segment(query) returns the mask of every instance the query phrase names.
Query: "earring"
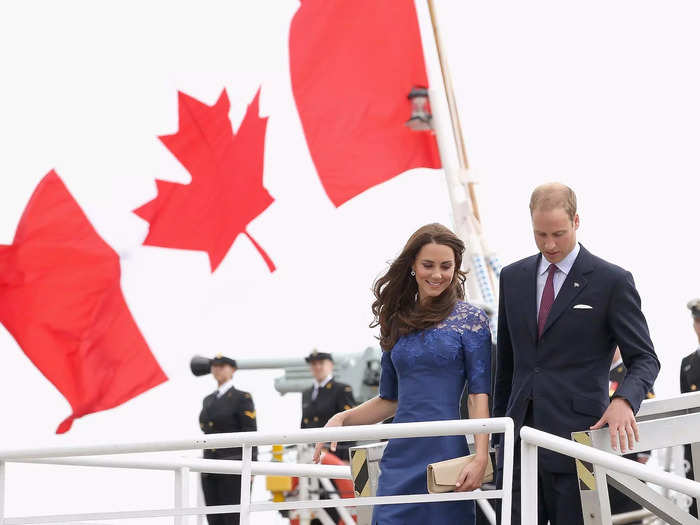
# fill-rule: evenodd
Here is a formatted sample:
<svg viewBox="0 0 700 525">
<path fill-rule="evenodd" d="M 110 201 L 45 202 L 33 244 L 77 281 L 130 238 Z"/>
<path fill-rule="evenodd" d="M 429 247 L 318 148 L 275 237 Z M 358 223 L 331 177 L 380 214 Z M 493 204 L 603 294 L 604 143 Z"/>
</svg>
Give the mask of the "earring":
<svg viewBox="0 0 700 525">
<path fill-rule="evenodd" d="M 416 274 L 414 270 L 411 270 L 410 274 L 412 275 L 410 276 L 415 276 Z"/>
</svg>

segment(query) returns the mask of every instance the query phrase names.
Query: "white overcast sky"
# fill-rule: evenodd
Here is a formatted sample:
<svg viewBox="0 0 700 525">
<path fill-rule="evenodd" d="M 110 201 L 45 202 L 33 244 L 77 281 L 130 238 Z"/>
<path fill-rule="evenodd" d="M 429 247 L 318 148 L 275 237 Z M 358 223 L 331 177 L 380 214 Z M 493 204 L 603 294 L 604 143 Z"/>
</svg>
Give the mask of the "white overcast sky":
<svg viewBox="0 0 700 525">
<path fill-rule="evenodd" d="M 4 421 L 0 447 L 33 443 L 88 442 L 196 435 L 199 399 L 214 388 L 209 378 L 193 379 L 187 370 L 188 356 L 230 349 L 235 357 L 300 355 L 317 345 L 331 351 L 360 351 L 374 340 L 368 325 L 369 284 L 417 226 L 435 220 L 449 222 L 449 205 L 439 173 L 416 169 L 335 210 L 324 200 L 300 135 L 288 85 L 285 36 L 297 2 L 268 0 L 200 3 L 146 2 L 2 2 L 0 14 L 0 243 L 9 244 L 27 198 L 42 175 L 55 166 L 101 233 L 123 256 L 124 290 L 131 307 L 171 381 L 117 409 L 79 420 L 68 437 L 50 434 L 69 409 L 65 400 L 30 364 L 6 331 L 0 328 L 0 416 Z M 698 65 L 700 6 L 694 1 L 593 0 L 586 2 L 436 0 L 471 166 L 479 181 L 479 201 L 487 238 L 505 265 L 535 252 L 527 205 L 532 188 L 551 179 L 571 185 L 578 194 L 581 225 L 578 238 L 590 251 L 632 271 L 662 366 L 655 389 L 662 398 L 677 394 L 680 359 L 698 346 L 685 302 L 700 295 L 700 181 L 700 72 Z M 125 213 L 154 196 L 154 177 L 186 181 L 188 176 L 151 137 L 176 130 L 175 93 L 178 88 L 212 103 L 225 85 L 232 101 L 231 117 L 237 127 L 246 105 L 262 82 L 261 111 L 270 116 L 264 182 L 277 201 L 250 228 L 278 264 L 279 271 L 271 277 L 246 241 L 237 242 L 216 276 L 208 275 L 205 255 L 138 248 L 146 225 Z M 10 515 L 164 507 L 172 503 L 171 476 L 161 473 L 108 472 L 85 477 L 78 469 L 8 466 L 7 507 Z M 299 420 L 299 396 L 280 398 L 271 388 L 276 372 L 238 372 L 237 386 L 254 393 L 262 430 L 293 428 Z M 263 499 L 262 480 L 256 481 L 256 497 Z M 285 226 L 305 232 L 300 238 L 285 231 Z M 270 515 L 257 517 L 255 523 L 270 523 Z M 194 316 L 199 330 L 186 330 Z M 244 269 L 232 263 L 250 258 Z M 140 131 L 152 139 L 140 142 Z M 184 283 L 180 271 L 193 277 Z"/>
</svg>

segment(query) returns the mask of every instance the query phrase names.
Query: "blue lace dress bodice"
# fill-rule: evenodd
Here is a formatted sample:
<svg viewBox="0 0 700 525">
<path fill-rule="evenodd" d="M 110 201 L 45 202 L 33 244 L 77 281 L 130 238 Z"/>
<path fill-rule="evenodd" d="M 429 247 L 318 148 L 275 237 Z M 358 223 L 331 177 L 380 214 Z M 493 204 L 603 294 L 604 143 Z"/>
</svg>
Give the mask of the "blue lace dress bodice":
<svg viewBox="0 0 700 525">
<path fill-rule="evenodd" d="M 459 405 L 462 392 L 466 382 L 469 394 L 490 392 L 491 335 L 488 318 L 483 311 L 461 300 L 445 320 L 433 327 L 401 337 L 390 351 L 383 353 L 379 396 L 385 399 L 398 401 L 394 423 L 460 419 Z M 381 459 L 377 496 L 427 493 L 426 468 L 428 464 L 469 454 L 465 436 L 446 436 L 440 437 L 391 439 Z M 372 525 L 398 525 L 434 523 L 474 524 L 474 501 L 461 501 L 423 504 L 380 505 L 374 508 Z"/>
</svg>

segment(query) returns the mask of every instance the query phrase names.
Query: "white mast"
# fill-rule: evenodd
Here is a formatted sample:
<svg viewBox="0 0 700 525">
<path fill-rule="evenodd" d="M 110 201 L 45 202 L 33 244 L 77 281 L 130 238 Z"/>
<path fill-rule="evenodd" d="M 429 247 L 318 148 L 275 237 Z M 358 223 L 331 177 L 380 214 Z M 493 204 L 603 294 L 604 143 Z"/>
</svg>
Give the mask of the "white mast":
<svg viewBox="0 0 700 525">
<path fill-rule="evenodd" d="M 497 278 L 500 271 L 500 266 L 496 257 L 487 251 L 480 226 L 474 183 L 469 176 L 467 157 L 445 52 L 438 29 L 437 17 L 432 0 L 414 0 L 423 47 L 429 86 L 429 98 L 432 115 L 432 125 L 435 132 L 451 204 L 454 227 L 457 234 L 467 245 L 468 256 L 464 258 L 463 266 L 470 274 L 467 279 L 467 292 L 470 301 L 491 307 L 495 312 Z"/>
</svg>

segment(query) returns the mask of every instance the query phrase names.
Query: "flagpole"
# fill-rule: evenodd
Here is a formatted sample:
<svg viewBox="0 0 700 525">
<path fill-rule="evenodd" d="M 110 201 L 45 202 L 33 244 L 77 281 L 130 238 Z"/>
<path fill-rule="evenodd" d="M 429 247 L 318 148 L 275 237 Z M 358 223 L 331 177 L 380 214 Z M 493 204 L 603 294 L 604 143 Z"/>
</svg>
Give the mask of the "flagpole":
<svg viewBox="0 0 700 525">
<path fill-rule="evenodd" d="M 457 109 L 456 101 L 438 28 L 432 0 L 414 0 L 422 40 L 429 86 L 429 98 L 434 128 L 452 207 L 456 233 L 467 245 L 469 257 L 464 260 L 465 267 L 472 276 L 467 281 L 467 289 L 470 301 L 496 308 L 497 275 L 501 271 L 499 266 L 496 271 L 493 261 L 498 261 L 490 252 L 485 254 L 486 247 L 481 230 L 474 184 L 467 175 L 468 162 Z"/>
<path fill-rule="evenodd" d="M 428 9 L 439 62 L 453 131 L 454 138 L 456 143 L 460 168 L 464 176 L 462 182 L 466 184 L 470 199 L 472 212 L 477 221 L 481 222 L 475 187 L 475 183 L 466 176 L 469 166 L 463 134 L 450 73 L 438 23 L 437 16 L 434 4 L 434 0 L 427 0 Z"/>
<path fill-rule="evenodd" d="M 451 205 L 455 231 L 458 237 L 466 243 L 471 256 L 462 260 L 463 267 L 470 275 L 466 282 L 467 292 L 470 301 L 482 304 L 491 303 L 491 287 L 485 290 L 481 281 L 474 277 L 483 273 L 477 267 L 479 263 L 473 256 L 475 251 L 480 245 L 474 229 L 471 225 L 473 212 L 470 200 L 465 191 L 464 185 L 460 183 L 461 156 L 451 123 L 450 110 L 447 101 L 447 96 L 439 63 L 438 52 L 430 18 L 427 0 L 414 0 L 425 58 L 425 66 L 428 77 L 428 95 L 432 116 L 432 126 L 437 141 Z"/>
</svg>

